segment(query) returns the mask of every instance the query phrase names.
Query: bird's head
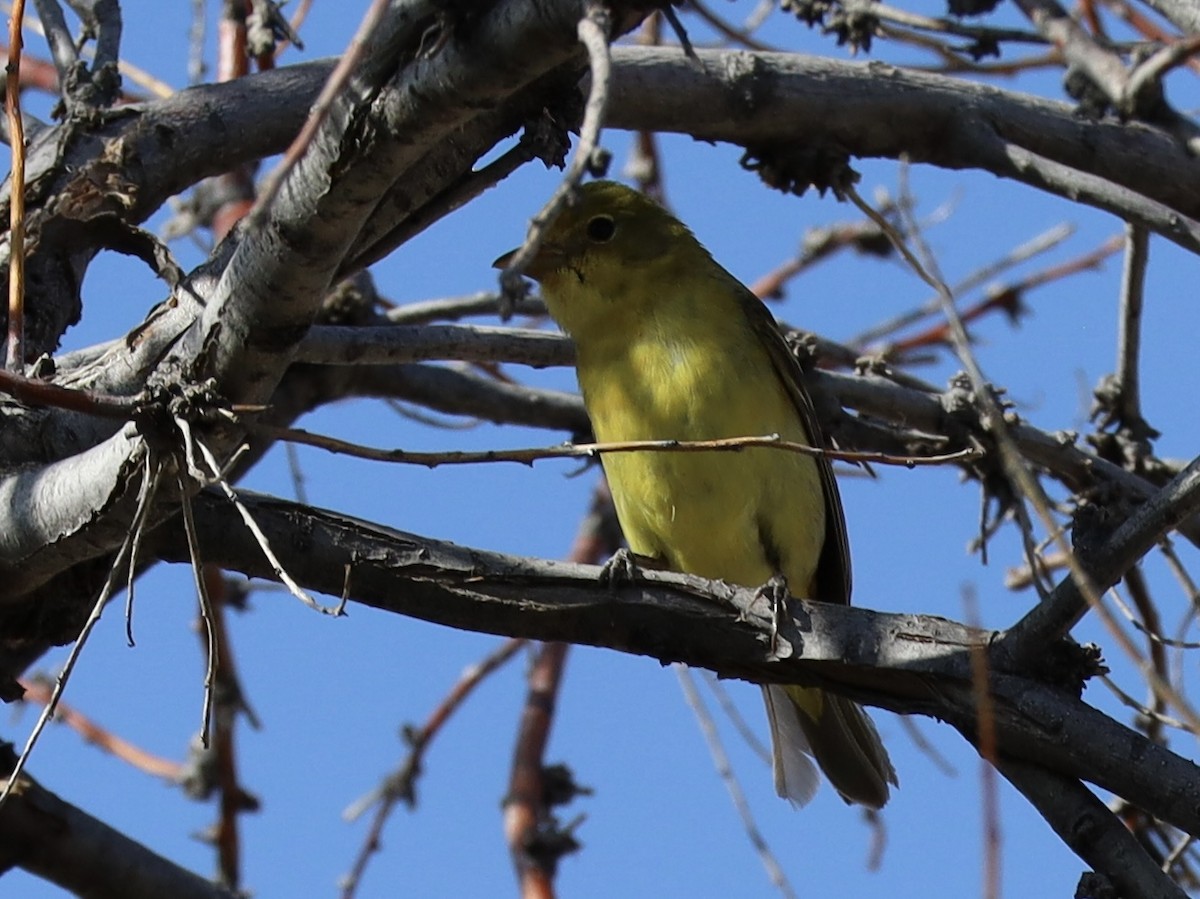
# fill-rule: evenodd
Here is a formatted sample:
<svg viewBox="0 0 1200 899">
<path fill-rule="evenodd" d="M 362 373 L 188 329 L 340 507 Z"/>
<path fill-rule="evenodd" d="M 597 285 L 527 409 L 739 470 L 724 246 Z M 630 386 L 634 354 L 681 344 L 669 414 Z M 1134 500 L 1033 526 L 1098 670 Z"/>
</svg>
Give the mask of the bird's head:
<svg viewBox="0 0 1200 899">
<path fill-rule="evenodd" d="M 580 337 L 580 330 L 616 316 L 644 314 L 645 308 L 658 302 L 660 291 L 649 289 L 656 284 L 669 285 L 678 279 L 671 272 L 704 263 L 694 254 L 711 259 L 688 229 L 655 201 L 617 182 L 597 181 L 581 186 L 575 200 L 551 223 L 541 247 L 524 272 L 542 285 L 544 298 L 552 315 L 567 331 Z M 493 264 L 500 269 L 510 261 L 513 252 L 501 257 Z"/>
</svg>

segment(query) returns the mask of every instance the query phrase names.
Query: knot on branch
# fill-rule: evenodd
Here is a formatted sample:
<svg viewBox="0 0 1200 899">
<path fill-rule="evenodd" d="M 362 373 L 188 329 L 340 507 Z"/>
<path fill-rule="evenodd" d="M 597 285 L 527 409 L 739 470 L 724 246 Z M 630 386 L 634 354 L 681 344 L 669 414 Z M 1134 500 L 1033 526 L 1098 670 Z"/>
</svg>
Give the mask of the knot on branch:
<svg viewBox="0 0 1200 899">
<path fill-rule="evenodd" d="M 571 133 L 578 133 L 585 114 L 586 96 L 573 79 L 551 78 L 537 85 L 514 109 L 513 130 L 523 130 L 519 142 L 530 154 L 531 158 L 539 159 L 548 168 L 564 169 L 571 146 Z"/>
<path fill-rule="evenodd" d="M 1068 66 L 1063 77 L 1063 91 L 1076 102 L 1076 114 L 1091 121 L 1100 120 L 1113 109 L 1109 94 L 1082 69 L 1076 66 Z"/>
<path fill-rule="evenodd" d="M 578 131 L 578 125 L 582 118 L 583 110 L 582 96 L 577 92 L 566 93 L 556 104 L 543 106 L 538 114 L 529 118 L 523 123 L 520 141 L 529 151 L 532 157 L 539 160 L 548 168 L 564 169 L 571 144 L 570 134 Z"/>
<path fill-rule="evenodd" d="M 811 186 L 822 196 L 830 190 L 838 200 L 845 200 L 847 189 L 859 182 L 861 175 L 850 166 L 850 154 L 839 147 L 827 144 L 779 145 L 747 148 L 740 161 L 741 168 L 756 173 L 767 186 L 785 193 L 803 196 Z"/>
<path fill-rule="evenodd" d="M 1083 117 L 1096 121 L 1111 113 L 1115 115 L 1122 121 L 1140 121 L 1169 127 L 1180 122 L 1180 118 L 1167 101 L 1160 77 L 1150 76 L 1131 78 L 1119 95 L 1115 96 L 1111 88 L 1107 89 L 1079 66 L 1068 66 L 1063 78 L 1064 91 L 1078 103 L 1076 112 Z M 1135 65 L 1139 62 L 1135 53 Z"/>
<path fill-rule="evenodd" d="M 941 402 L 950 426 L 958 425 L 963 431 L 963 444 L 975 446 L 982 451 L 972 460 L 962 464 L 966 477 L 978 480 L 982 490 L 980 534 L 972 543 L 972 548 L 981 552 L 986 563 L 987 540 L 1020 504 L 1020 497 L 1005 468 L 995 442 L 996 423 L 989 417 L 989 408 L 998 409 L 1008 426 L 1019 424 L 1019 418 L 1011 411 L 1012 403 L 1004 398 L 1004 390 L 986 384 L 991 403 L 983 403 L 967 373 L 960 372 L 951 378 L 947 390 L 942 394 Z"/>
<path fill-rule="evenodd" d="M 801 21 L 810 27 L 816 25 L 824 27 L 825 17 L 836 5 L 835 0 L 782 0 L 780 6 L 783 11 L 792 13 Z"/>
<path fill-rule="evenodd" d="M 80 123 L 89 129 L 103 125 L 107 111 L 120 97 L 121 80 L 117 65 L 113 62 L 106 62 L 98 66 L 94 72 L 89 70 L 85 62 L 79 58 L 67 70 L 62 87 L 62 98 L 51 111 L 52 118 Z"/>
<path fill-rule="evenodd" d="M 251 4 L 245 17 L 247 48 L 251 55 L 258 58 L 275 56 L 281 43 L 286 41 L 292 43 L 297 49 L 304 50 L 304 44 L 276 3 L 271 0 L 259 0 Z"/>
<path fill-rule="evenodd" d="M 134 410 L 131 418 L 151 449 L 171 453 L 179 447 L 178 421 L 197 423 L 228 422 L 232 417 L 232 411 L 217 390 L 214 380 L 210 379 L 199 383 L 159 382 L 149 384 Z"/>
<path fill-rule="evenodd" d="M 880 25 L 878 17 L 853 3 L 848 5 L 840 5 L 831 9 L 827 15 L 822 33 L 835 35 L 838 46 L 847 46 L 856 52 L 860 49 L 865 52 L 870 52 L 872 37 Z"/>
<path fill-rule="evenodd" d="M 811 332 L 789 329 L 783 334 L 785 343 L 791 353 L 806 373 L 816 368 L 819 355 L 819 341 L 815 334 Z"/>
<path fill-rule="evenodd" d="M 947 9 L 951 15 L 963 17 L 983 15 L 992 11 L 999 5 L 1000 0 L 948 0 Z"/>
<path fill-rule="evenodd" d="M 1099 491 L 1093 491 L 1088 501 L 1079 504 L 1074 511 L 1070 524 L 1070 532 L 1072 551 L 1086 570 L 1094 570 L 1103 560 L 1102 555 L 1107 552 L 1107 544 L 1112 534 L 1127 518 L 1133 507 L 1129 502 L 1122 502 L 1115 490 L 1107 502 L 1098 495 Z"/>
<path fill-rule="evenodd" d="M 567 765 L 559 763 L 544 766 L 542 771 L 543 801 L 547 809 L 568 804 L 580 796 L 591 796 L 594 792 L 592 788 L 581 785 L 574 779 L 573 771 Z"/>
<path fill-rule="evenodd" d="M 1094 403 L 1089 417 L 1097 424 L 1098 432 L 1088 437 L 1088 441 L 1096 450 L 1098 455 L 1130 471 L 1143 474 L 1154 466 L 1152 442 L 1161 435 L 1140 414 L 1135 397 L 1131 395 L 1119 376 L 1110 374 L 1103 377 L 1093 391 Z"/>
<path fill-rule="evenodd" d="M 1074 895 L 1074 899 L 1121 899 L 1122 894 L 1108 875 L 1095 872 L 1084 872 L 1080 877 Z"/>
<path fill-rule="evenodd" d="M 540 780 L 542 791 L 537 823 L 522 835 L 519 848 L 529 864 L 552 876 L 556 873 L 557 865 L 562 858 L 579 850 L 583 846 L 574 835 L 585 818 L 581 815 L 564 824 L 550 810 L 555 807 L 565 805 L 578 796 L 592 794 L 592 790 L 577 783 L 570 768 L 562 763 L 542 766 Z"/>
<path fill-rule="evenodd" d="M 950 417 L 966 424 L 974 430 L 990 433 L 997 425 L 986 417 L 987 406 L 978 395 L 969 375 L 964 372 L 957 372 L 950 380 L 941 400 L 943 408 Z M 1012 426 L 1021 423 L 1019 418 L 1013 410 L 1013 403 L 1005 398 L 1005 390 L 989 384 L 986 388 L 990 396 L 991 402 L 1003 415 L 1005 424 Z"/>
<path fill-rule="evenodd" d="M 324 296 L 316 321 L 322 324 L 333 325 L 362 326 L 379 322 L 377 310 L 380 299 L 374 280 L 369 271 L 362 271 L 353 277 L 342 281 Z"/>
<path fill-rule="evenodd" d="M 1104 663 L 1101 649 L 1095 644 L 1079 644 L 1069 639 L 1061 639 L 1048 644 L 1023 674 L 1077 699 L 1081 698 L 1086 682 L 1094 677 L 1107 674 L 1109 669 Z"/>
</svg>

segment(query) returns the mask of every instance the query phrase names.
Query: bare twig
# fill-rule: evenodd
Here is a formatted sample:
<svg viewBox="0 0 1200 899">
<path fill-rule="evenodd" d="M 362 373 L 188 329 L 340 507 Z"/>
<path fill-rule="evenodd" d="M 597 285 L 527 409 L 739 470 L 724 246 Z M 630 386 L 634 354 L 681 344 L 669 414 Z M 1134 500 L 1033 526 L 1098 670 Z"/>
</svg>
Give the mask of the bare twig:
<svg viewBox="0 0 1200 899">
<path fill-rule="evenodd" d="M 213 736 L 213 753 L 216 781 L 219 791 L 219 814 L 213 835 L 218 855 L 221 885 L 237 889 L 241 882 L 241 846 L 238 820 L 241 813 L 258 809 L 258 801 L 244 790 L 239 782 L 235 739 L 237 719 L 243 713 L 254 728 L 259 726 L 258 719 L 248 704 L 236 668 L 225 612 L 229 605 L 230 583 L 216 565 L 204 564 L 203 574 L 210 603 L 210 624 L 217 648 L 216 683 Z"/>
<path fill-rule="evenodd" d="M 320 129 L 328 119 L 335 103 L 366 51 L 369 37 L 375 31 L 388 7 L 388 0 L 372 0 L 353 38 L 334 68 L 314 103 L 305 123 L 274 170 L 262 182 L 257 199 L 247 216 L 251 228 L 265 217 L 285 179 L 303 155 Z"/>
<path fill-rule="evenodd" d="M 202 630 L 206 647 L 206 662 L 201 727 L 199 733 L 201 745 L 206 749 L 210 746 L 210 731 L 217 666 L 219 662 L 219 650 L 216 641 L 211 600 L 203 573 L 202 555 L 188 485 L 180 472 L 178 483 L 182 517 L 189 550 L 190 562 L 198 604 Z"/>
<path fill-rule="evenodd" d="M 1075 227 L 1063 222 L 1018 246 L 1002 257 L 980 268 L 952 286 L 951 291 L 956 295 L 960 295 L 984 283 L 1006 270 L 1059 245 L 1074 233 Z M 936 295 L 912 309 L 867 329 L 845 342 L 853 346 L 862 346 L 881 339 L 941 311 L 941 298 Z M 878 227 L 870 221 L 872 231 L 878 232 Z"/>
<path fill-rule="evenodd" d="M 88 639 L 101 617 L 104 607 L 116 586 L 136 538 L 147 520 L 153 499 L 153 491 L 158 479 L 143 477 L 139 490 L 137 505 L 129 531 L 113 559 L 96 601 L 55 681 L 50 697 L 29 736 L 0 794 L 0 807 L 7 800 L 26 765 L 41 734 L 54 715 L 71 675 Z"/>
<path fill-rule="evenodd" d="M 1071 572 L 1045 601 L 1036 606 L 1005 634 L 998 648 L 1017 660 L 1043 651 L 1048 642 L 1064 635 L 1089 608 L 1093 609 L 1120 646 L 1147 679 L 1148 683 L 1194 726 L 1200 727 L 1200 716 L 1174 687 L 1158 676 L 1100 600 L 1098 585 L 1108 579 L 1085 569 L 1061 536 L 1055 538 Z M 956 352 L 969 373 L 975 393 L 1000 452 L 1000 462 L 1014 489 L 1032 503 L 1048 532 L 1055 534 L 1058 530 L 1046 496 L 1016 448 L 1003 414 L 979 367 L 947 286 L 918 260 L 893 226 L 859 196 L 852 186 L 845 187 L 847 197 L 882 228 L 914 271 L 942 296 Z M 1135 548 L 1148 550 L 1156 539 L 1200 507 L 1200 461 L 1199 457 L 1123 524 L 1107 542 L 1102 564 L 1114 568 Z"/>
<path fill-rule="evenodd" d="M 1045 601 L 1035 606 L 1000 639 L 1001 651 L 1014 653 L 1014 658 L 1039 651 L 1039 647 L 1067 632 L 1089 607 L 1095 609 L 1123 650 L 1137 665 L 1149 684 L 1195 727 L 1200 727 L 1200 719 L 1176 690 L 1158 676 L 1104 606 L 1094 597 L 1088 597 L 1073 574 L 1060 582 Z M 1091 585 L 1113 583 L 1163 535 L 1191 514 L 1200 509 L 1200 457 L 1142 505 L 1096 550 Z M 1067 560 L 1078 564 L 1071 556 Z"/>
<path fill-rule="evenodd" d="M 1141 327 L 1145 280 L 1148 263 L 1149 239 L 1147 231 L 1140 226 L 1131 223 L 1126 225 L 1125 238 L 1126 249 L 1121 288 L 1117 364 L 1119 392 L 1119 415 L 1123 424 L 1136 429 L 1142 423 L 1139 374 L 1139 358 L 1141 342 Z"/>
<path fill-rule="evenodd" d="M 517 654 L 529 641 L 513 638 L 503 642 L 481 661 L 466 668 L 459 679 L 420 728 L 406 727 L 404 734 L 410 750 L 400 767 L 390 774 L 382 784 L 351 804 L 343 813 L 344 820 L 354 821 L 370 807 L 377 804 L 369 829 L 350 870 L 340 881 L 342 899 L 353 899 L 361 882 L 371 856 L 380 849 L 383 828 L 397 804 L 403 802 L 411 808 L 416 806 L 416 782 L 423 770 L 424 757 L 433 740 L 479 684 Z"/>
<path fill-rule="evenodd" d="M 141 397 L 110 396 L 86 390 L 65 387 L 24 376 L 12 371 L 0 370 L 0 391 L 30 405 L 56 407 L 108 418 L 129 419 L 142 401 Z"/>
<path fill-rule="evenodd" d="M 1195 729 L 1181 720 L 1165 715 L 1159 710 L 1148 707 L 1131 696 L 1123 690 L 1107 675 L 1103 675 L 1099 678 L 1120 702 L 1136 712 L 1140 716 L 1159 724 L 1186 732 L 1196 734 Z"/>
<path fill-rule="evenodd" d="M 732 701 L 719 678 L 710 671 L 704 670 L 702 674 L 708 687 L 712 692 L 720 707 L 748 747 L 768 766 L 772 763 L 771 751 L 759 738 L 755 732 L 747 723 L 745 719 Z"/>
<path fill-rule="evenodd" d="M 742 821 L 745 833 L 758 854 L 772 884 L 782 896 L 794 899 L 797 895 L 771 848 L 760 831 L 721 741 L 711 715 L 697 689 L 690 668 L 677 663 L 674 668 L 686 701 L 695 715 L 709 750 L 718 775 L 725 785 L 735 809 Z"/>
<path fill-rule="evenodd" d="M 923 753 L 940 772 L 951 777 L 956 777 L 958 772 L 951 762 L 932 745 L 909 715 L 898 716 L 899 722 L 917 749 Z"/>
<path fill-rule="evenodd" d="M 726 39 L 725 43 L 742 46 L 750 50 L 769 52 L 776 52 L 779 48 L 755 38 L 752 29 L 744 26 L 739 28 L 731 24 L 708 8 L 701 0 L 690 0 L 686 7 L 695 13 L 703 20 Z"/>
<path fill-rule="evenodd" d="M 1040 45 L 1049 43 L 1045 36 L 1029 30 L 972 25 L 957 19 L 928 17 L 900 8 L 877 2 L 866 2 L 861 6 L 862 14 L 909 28 L 941 34 L 947 34 L 979 41 Z"/>
<path fill-rule="evenodd" d="M 548 899 L 554 895 L 554 866 L 547 863 L 537 843 L 540 833 L 546 831 L 545 822 L 547 815 L 543 762 L 563 672 L 570 646 L 565 643 L 545 643 L 540 647 L 529 672 L 529 690 L 521 717 L 508 792 L 504 801 L 504 833 L 517 875 L 521 897 L 525 899 Z"/>
<path fill-rule="evenodd" d="M 531 221 L 525 241 L 519 249 L 509 257 L 499 278 L 505 302 L 512 303 L 525 295 L 526 286 L 521 273 L 536 256 L 550 226 L 564 207 L 571 202 L 585 173 L 592 171 L 601 171 L 608 166 L 599 145 L 608 100 L 611 62 L 608 41 L 612 23 L 609 11 L 601 3 L 591 2 L 577 26 L 578 39 L 587 49 L 591 74 L 591 81 L 578 143 L 563 180 L 550 199 Z M 513 313 L 510 306 L 501 309 L 502 318 L 507 318 Z"/>
<path fill-rule="evenodd" d="M 553 447 L 505 450 L 429 452 L 377 449 L 298 429 L 255 423 L 252 428 L 268 438 L 314 446 L 332 452 L 375 461 L 419 465 L 431 468 L 446 465 L 511 462 L 529 465 L 538 460 L 561 458 L 593 458 L 599 454 L 646 451 L 681 452 L 739 451 L 748 447 L 767 447 L 814 457 L 821 456 L 838 461 L 895 465 L 910 468 L 921 466 L 951 464 L 969 461 L 978 455 L 978 450 L 967 448 L 946 454 L 923 456 L 897 456 L 883 453 L 847 451 L 812 447 L 805 444 L 783 440 L 777 435 L 737 437 L 700 441 L 659 440 L 629 441 L 567 445 Z"/>
<path fill-rule="evenodd" d="M 144 534 L 142 529 L 137 529 L 133 534 L 126 585 L 125 626 L 127 644 L 130 648 L 135 645 L 133 634 L 133 612 L 137 563 Z M 142 479 L 150 484 L 149 495 L 153 496 L 156 492 L 162 473 L 162 465 L 156 463 L 151 454 L 147 452 Z"/>
<path fill-rule="evenodd" d="M 177 418 L 176 423 L 184 437 L 184 447 L 189 459 L 189 467 L 195 469 L 194 462 L 190 461 L 193 446 L 199 449 L 212 477 L 201 474 L 198 479 L 205 483 L 215 483 L 238 511 L 247 528 L 251 531 L 278 578 L 296 598 L 311 608 L 324 614 L 339 617 L 344 614 L 345 600 L 334 606 L 326 606 L 313 599 L 288 573 L 272 549 L 269 542 L 245 506 L 238 499 L 236 493 L 229 484 L 224 472 L 207 446 L 193 435 L 187 422 Z"/>
<path fill-rule="evenodd" d="M 1150 85 L 1160 81 L 1172 69 L 1190 62 L 1194 56 L 1200 49 L 1200 35 L 1190 35 L 1169 42 L 1135 67 L 1130 74 L 1126 89 L 1129 95 L 1136 97 Z"/>
<path fill-rule="evenodd" d="M 440 320 L 454 321 L 473 316 L 496 315 L 499 311 L 503 298 L 496 292 L 480 292 L 468 296 L 429 300 L 404 304 L 388 310 L 385 315 L 388 320 L 399 325 L 418 325 Z M 516 303 L 513 309 L 514 314 L 533 316 L 546 316 L 545 306 L 540 299 L 527 297 Z"/>
<path fill-rule="evenodd" d="M 121 75 L 152 95 L 161 98 L 172 96 L 175 92 L 171 85 L 155 77 L 144 69 L 126 60 L 117 60 L 117 67 Z M 24 22 L 25 27 L 42 36 L 47 36 L 47 29 L 39 19 L 26 16 Z M 13 14 L 16 4 L 2 0 L 0 10 Z M 95 56 L 91 46 L 86 46 L 79 51 L 86 57 Z M 131 95 L 125 94 L 125 99 L 135 99 Z M 193 84 L 201 79 L 197 77 L 193 79 Z M 67 40 L 71 41 L 68 33 Z"/>
<path fill-rule="evenodd" d="M 77 732 L 86 742 L 103 750 L 146 774 L 171 782 L 177 781 L 182 767 L 178 762 L 155 755 L 133 744 L 97 723 L 83 713 L 59 701 L 54 718 Z M 22 701 L 39 703 L 45 705 L 50 702 L 53 692 L 52 682 L 49 678 L 38 676 L 23 678 L 19 681 L 26 691 Z"/>
<path fill-rule="evenodd" d="M 35 0 L 39 15 L 41 28 L 46 37 L 55 66 L 59 74 L 59 84 L 64 90 L 68 78 L 80 55 L 71 36 L 61 8 L 57 0 Z M 15 0 L 12 4 L 12 14 L 13 24 L 22 25 L 24 17 L 24 0 Z M 13 39 L 10 31 L 10 43 L 16 43 Z"/>
<path fill-rule="evenodd" d="M 1123 244 L 1119 235 L 1106 240 L 1098 247 L 1065 262 L 1047 267 L 1015 281 L 988 289 L 980 301 L 961 310 L 960 317 L 965 325 L 999 309 L 1013 319 L 1020 314 L 1022 297 L 1033 289 L 1084 271 L 1098 269 L 1105 259 L 1117 252 Z M 949 325 L 943 322 L 917 334 L 889 345 L 888 349 L 893 356 L 909 353 L 924 347 L 949 342 Z M 956 295 L 958 289 L 952 288 L 951 292 Z M 940 305 L 940 299 L 935 297 L 934 301 Z"/>
</svg>

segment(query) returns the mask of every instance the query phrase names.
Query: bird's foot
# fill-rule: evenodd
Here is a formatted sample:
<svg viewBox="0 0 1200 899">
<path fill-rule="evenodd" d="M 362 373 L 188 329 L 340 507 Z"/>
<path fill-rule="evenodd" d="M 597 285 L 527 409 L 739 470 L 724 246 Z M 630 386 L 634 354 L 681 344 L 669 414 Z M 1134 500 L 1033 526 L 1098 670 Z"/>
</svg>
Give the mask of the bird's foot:
<svg viewBox="0 0 1200 899">
<path fill-rule="evenodd" d="M 781 624 L 787 614 L 787 601 L 790 596 L 786 577 L 779 573 L 774 573 L 771 578 L 756 591 L 756 597 L 762 597 L 769 603 L 772 623 L 769 651 L 769 658 L 774 659 L 782 658 L 779 652 L 779 635 Z"/>
<path fill-rule="evenodd" d="M 635 553 L 626 548 L 620 548 L 612 556 L 602 567 L 599 579 L 612 590 L 635 580 L 639 569 L 657 569 L 662 567 L 661 563 L 656 558 Z"/>
</svg>

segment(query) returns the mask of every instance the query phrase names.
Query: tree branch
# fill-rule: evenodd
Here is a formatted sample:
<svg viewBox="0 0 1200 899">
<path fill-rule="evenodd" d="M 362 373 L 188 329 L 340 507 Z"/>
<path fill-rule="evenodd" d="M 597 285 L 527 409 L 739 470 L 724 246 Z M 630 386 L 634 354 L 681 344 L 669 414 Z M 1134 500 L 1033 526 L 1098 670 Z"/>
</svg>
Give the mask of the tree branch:
<svg viewBox="0 0 1200 899">
<path fill-rule="evenodd" d="M 1097 872 L 1104 875 L 1119 888 L 1122 896 L 1167 899 L 1182 899 L 1187 895 L 1150 857 L 1135 835 L 1090 791 L 1077 781 L 1024 763 L 1003 760 L 998 767 L 1002 774 L 1034 805 L 1063 841 Z"/>
<path fill-rule="evenodd" d="M 791 617 L 774 638 L 772 612 L 758 591 L 684 575 L 647 571 L 614 592 L 601 584 L 595 567 L 528 559 L 456 546 L 273 498 L 243 492 L 242 498 L 293 577 L 305 586 L 338 596 L 346 587 L 344 572 L 349 565 L 348 594 L 353 601 L 447 626 L 502 635 L 593 645 L 706 668 L 728 677 L 822 687 L 892 711 L 936 716 L 971 734 L 977 725 L 969 648 L 988 644 L 994 635 L 937 617 L 891 614 L 825 603 L 794 602 Z M 1189 833 L 1200 833 L 1200 768 L 1076 699 L 1082 678 L 1089 675 L 1095 658 L 1064 641 L 1043 652 L 1038 677 L 1050 678 L 1054 686 L 1008 666 L 1008 657 L 994 652 L 989 659 L 1000 754 L 1098 784 Z M 195 499 L 195 512 L 206 560 L 254 577 L 272 578 L 272 570 L 224 501 L 205 491 Z M 161 528 L 156 545 L 162 559 L 183 561 L 188 550 L 176 526 Z"/>
<path fill-rule="evenodd" d="M 905 158 L 950 169 L 976 168 L 1106 210 L 1142 224 L 1193 251 L 1200 250 L 1200 160 L 1188 154 L 1173 135 L 1154 127 L 1111 121 L 1087 122 L 1068 105 L 949 77 L 913 72 L 880 63 L 852 64 L 801 55 L 700 50 L 698 65 L 669 48 L 615 47 L 609 123 L 613 127 L 686 133 L 699 139 L 733 143 L 753 150 L 791 145 L 821 147 L 859 157 Z"/>
<path fill-rule="evenodd" d="M 177 899 L 234 899 L 234 894 L 178 866 L 66 802 L 25 775 L 10 798 L 0 810 L 0 871 L 14 864 L 79 896 L 118 896 L 130 899 L 159 899 L 165 895 Z"/>
</svg>

